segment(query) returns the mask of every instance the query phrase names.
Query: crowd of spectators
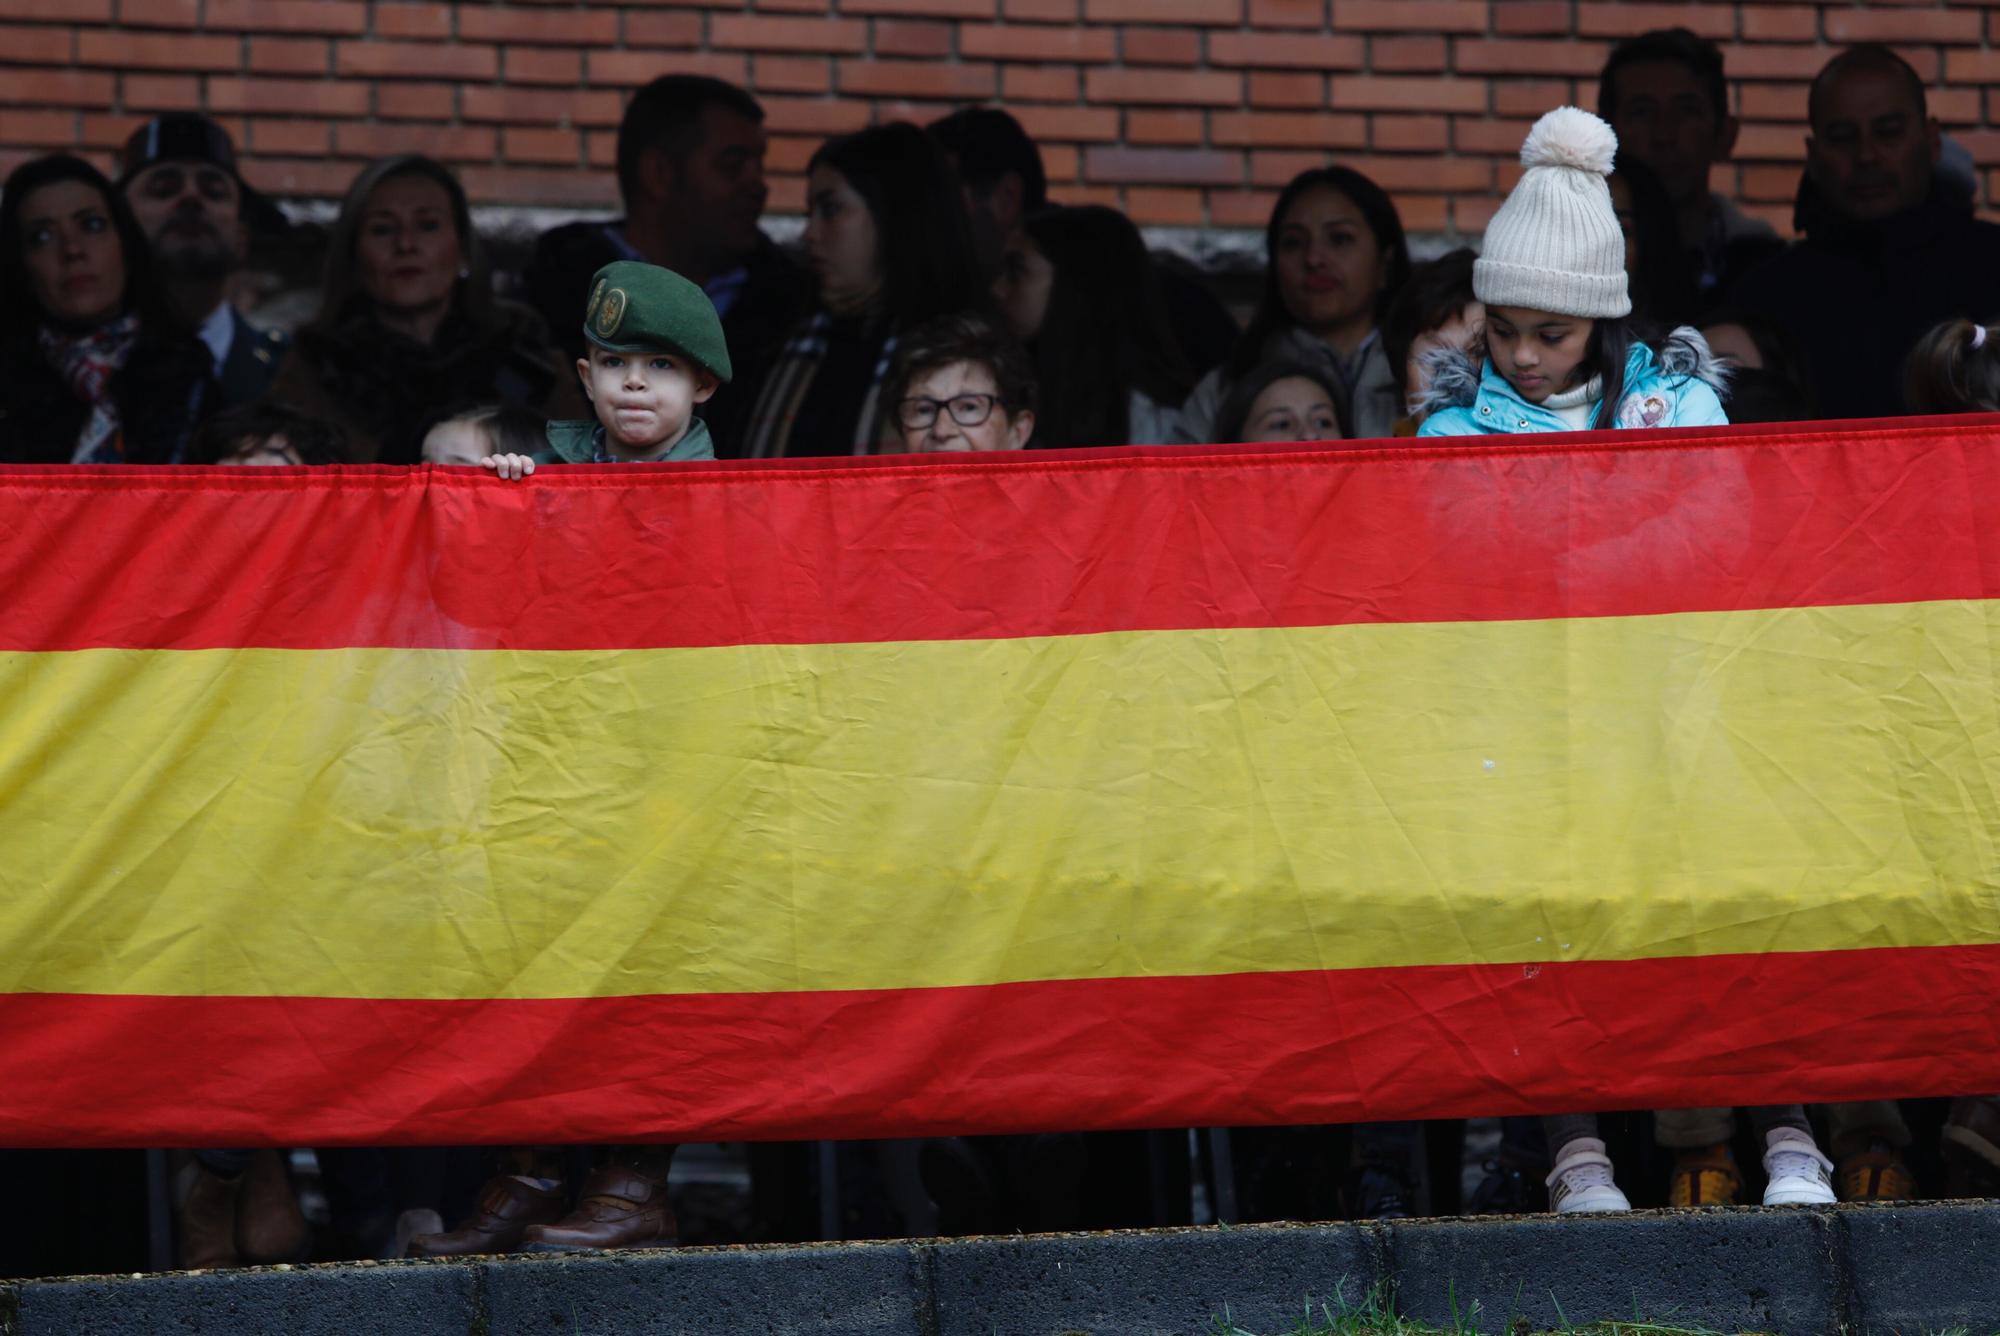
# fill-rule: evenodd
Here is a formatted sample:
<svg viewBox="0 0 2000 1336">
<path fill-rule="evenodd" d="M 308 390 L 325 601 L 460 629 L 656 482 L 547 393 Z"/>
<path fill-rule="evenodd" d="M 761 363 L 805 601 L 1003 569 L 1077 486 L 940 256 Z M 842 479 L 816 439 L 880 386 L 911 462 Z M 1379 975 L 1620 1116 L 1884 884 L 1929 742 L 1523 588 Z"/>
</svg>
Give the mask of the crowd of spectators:
<svg viewBox="0 0 2000 1336">
<path fill-rule="evenodd" d="M 729 459 L 1331 439 L 2000 411 L 2000 227 L 1975 217 L 1973 183 L 1942 138 L 1920 77 L 1885 46 L 1845 49 L 1814 80 L 1791 243 L 1710 189 L 1737 135 L 1720 52 L 1678 28 L 1620 43 L 1601 74 L 1597 112 L 1552 110 L 1523 146 L 1524 173 L 1481 246 L 1416 263 L 1393 199 L 1363 174 L 1335 163 L 1302 172 L 1279 193 L 1265 231 L 1263 283 L 1246 325 L 1114 209 L 1052 203 L 1037 146 L 1004 109 L 967 107 L 928 127 L 889 123 L 828 139 L 810 158 L 803 243 L 787 250 L 764 233 L 763 110 L 742 88 L 671 74 L 635 94 L 617 137 L 622 216 L 548 231 L 505 300 L 488 267 L 464 189 L 449 169 L 419 154 L 383 158 L 357 175 L 330 230 L 317 312 L 290 332 L 255 328 L 228 297 L 254 231 L 283 226 L 282 214 L 243 179 L 222 128 L 198 114 L 163 115 L 132 133 L 115 180 L 67 154 L 24 163 L 0 193 L 0 464 L 479 465 L 519 478 L 535 461 L 693 457 L 625 451 L 591 422 L 605 340 L 585 338 L 586 297 L 605 265 L 659 266 L 713 314 L 719 342 L 693 358 L 674 445 Z M 354 1203 L 346 1236 L 360 1251 L 435 1254 L 671 1242 L 670 1148 L 325 1153 L 327 1193 Z M 1146 1136 L 1046 1137 L 926 1142 L 917 1161 L 941 1221 L 968 1230 L 1144 1223 Z M 1450 1202 L 1417 1124 L 1242 1131 L 1235 1160 L 1245 1213 L 1393 1216 Z M 1766 1203 L 1914 1196 L 1911 1125 L 1894 1103 L 1748 1110 Z M 182 1260 L 193 1266 L 284 1259 L 308 1246 L 277 1155 L 210 1149 L 187 1159 L 180 1194 Z M 1505 1121 L 1468 1209 L 1613 1210 L 1629 1205 L 1610 1171 L 1620 1127 L 1584 1113 Z M 1660 1111 L 1650 1138 L 1670 1159 L 1638 1198 L 1691 1205 L 1743 1199 L 1735 1110 Z M 1940 1156 L 1915 1155 L 1953 1193 L 2000 1188 L 2000 1103 L 1968 1096 L 1925 1123 Z M 802 1182 L 794 1161 L 765 1161 L 764 1185 Z"/>
</svg>

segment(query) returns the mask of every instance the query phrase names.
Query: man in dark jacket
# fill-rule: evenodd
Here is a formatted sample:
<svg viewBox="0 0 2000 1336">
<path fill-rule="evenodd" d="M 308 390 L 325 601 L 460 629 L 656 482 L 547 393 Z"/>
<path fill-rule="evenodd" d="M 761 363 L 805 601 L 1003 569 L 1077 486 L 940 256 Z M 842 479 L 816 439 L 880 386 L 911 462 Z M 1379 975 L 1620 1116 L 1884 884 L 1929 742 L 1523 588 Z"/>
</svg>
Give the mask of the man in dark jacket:
<svg viewBox="0 0 2000 1336">
<path fill-rule="evenodd" d="M 672 74 L 653 81 L 635 94 L 620 124 L 617 149 L 619 183 L 626 216 L 605 222 L 581 222 L 558 227 L 539 238 L 526 275 L 527 296 L 571 358 L 585 356 L 578 314 L 589 296 L 592 274 L 616 260 L 639 260 L 671 269 L 702 287 L 720 316 L 737 375 L 700 410 L 720 457 L 735 455 L 739 421 L 749 407 L 743 386 L 753 387 L 803 307 L 807 286 L 804 272 L 757 226 L 766 203 L 764 110 L 748 92 L 720 80 Z"/>
<path fill-rule="evenodd" d="M 1944 320 L 1962 316 L 1988 322 L 2000 313 L 2000 226 L 1974 219 L 1968 200 L 1939 181 L 1940 129 L 1928 113 L 1924 85 L 1911 67 L 1887 48 L 1871 44 L 1849 48 L 1824 67 L 1810 91 L 1807 184 L 1798 222 L 1807 237 L 1744 278 L 1735 303 L 1776 319 L 1804 352 L 1822 418 L 1855 418 L 1904 413 L 1900 390 L 1904 358 L 1924 332 Z"/>
<path fill-rule="evenodd" d="M 146 122 L 131 135 L 121 156 L 119 186 L 149 241 L 163 292 L 182 326 L 203 340 L 213 358 L 219 392 L 212 409 L 225 410 L 261 398 L 284 359 L 290 341 L 281 333 L 256 329 L 226 299 L 226 282 L 244 263 L 252 224 L 283 227 L 283 214 L 241 180 L 229 134 L 209 117 L 194 113 L 173 113 Z"/>
</svg>

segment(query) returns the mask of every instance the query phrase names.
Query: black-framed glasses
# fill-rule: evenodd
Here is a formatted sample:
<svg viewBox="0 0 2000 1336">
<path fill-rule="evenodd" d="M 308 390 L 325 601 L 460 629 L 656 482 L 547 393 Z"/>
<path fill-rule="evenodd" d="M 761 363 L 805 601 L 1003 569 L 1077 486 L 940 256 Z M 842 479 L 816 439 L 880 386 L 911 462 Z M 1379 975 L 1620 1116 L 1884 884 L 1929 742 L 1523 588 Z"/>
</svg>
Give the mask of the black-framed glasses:
<svg viewBox="0 0 2000 1336">
<path fill-rule="evenodd" d="M 990 394 L 961 394 L 946 400 L 917 396 L 901 399 L 897 405 L 898 421 L 905 431 L 927 430 L 935 423 L 940 411 L 948 411 L 952 420 L 960 427 L 976 427 L 986 422 L 999 402 L 998 396 Z"/>
</svg>

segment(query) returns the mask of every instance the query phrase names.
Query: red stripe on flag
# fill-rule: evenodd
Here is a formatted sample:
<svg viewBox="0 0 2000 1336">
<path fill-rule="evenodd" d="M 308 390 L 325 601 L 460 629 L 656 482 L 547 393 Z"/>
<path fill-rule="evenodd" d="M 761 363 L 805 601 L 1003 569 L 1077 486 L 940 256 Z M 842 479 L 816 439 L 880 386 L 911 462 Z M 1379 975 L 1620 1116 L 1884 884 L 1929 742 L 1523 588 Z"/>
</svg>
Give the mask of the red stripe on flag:
<svg viewBox="0 0 2000 1336">
<path fill-rule="evenodd" d="M 0 469 L 0 649 L 275 647 L 623 648 L 1010 637 L 1115 631 L 1572 617 L 1989 597 L 2000 595 L 2000 548 L 1985 517 L 2000 489 L 2000 426 L 1981 418 L 1784 430 L 1612 433 L 1369 449 L 1243 447 L 1065 452 L 952 463 L 904 459 L 553 469 L 517 485 L 458 471 Z"/>
<path fill-rule="evenodd" d="M 850 1137 L 1117 1127 L 1333 1122 L 1377 1119 L 1949 1094 L 2000 1089 L 2000 945 L 1505 966 L 1434 967 L 1044 983 L 913 991 L 466 1002 L 9 995 L 0 1001 L 0 1144 L 18 1146 L 544 1142 Z"/>
</svg>

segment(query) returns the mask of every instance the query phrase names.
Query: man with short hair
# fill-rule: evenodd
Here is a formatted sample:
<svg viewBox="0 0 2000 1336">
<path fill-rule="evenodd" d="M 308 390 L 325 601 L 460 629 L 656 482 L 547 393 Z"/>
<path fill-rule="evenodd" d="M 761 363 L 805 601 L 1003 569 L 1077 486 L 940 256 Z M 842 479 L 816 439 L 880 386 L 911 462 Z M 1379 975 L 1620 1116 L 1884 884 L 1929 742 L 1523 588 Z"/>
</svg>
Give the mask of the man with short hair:
<svg viewBox="0 0 2000 1336">
<path fill-rule="evenodd" d="M 1650 31 L 1617 44 L 1599 75 L 1599 113 L 1617 132 L 1620 156 L 1629 155 L 1653 170 L 1673 203 L 1682 241 L 1688 251 L 1701 305 L 1712 306 L 1737 278 L 1780 249 L 1782 244 L 1769 224 L 1746 215 L 1729 200 L 1709 189 L 1713 166 L 1730 158 L 1740 126 L 1730 112 L 1721 50 L 1685 28 Z"/>
<path fill-rule="evenodd" d="M 748 92 L 718 79 L 670 74 L 641 87 L 627 106 L 617 137 L 617 172 L 626 216 L 606 222 L 581 222 L 556 228 L 539 238 L 526 277 L 529 298 L 569 357 L 585 356 L 576 314 L 589 295 L 591 275 L 616 260 L 639 260 L 672 270 L 702 287 L 719 315 L 738 373 L 700 411 L 721 457 L 736 454 L 737 427 L 763 370 L 802 308 L 807 286 L 803 272 L 758 227 L 769 194 L 763 171 L 767 144 L 762 106 Z"/>
<path fill-rule="evenodd" d="M 229 134 L 209 117 L 194 113 L 172 113 L 146 122 L 129 137 L 121 156 L 119 186 L 149 240 L 167 299 L 185 326 L 204 342 L 212 354 L 220 392 L 214 406 L 225 410 L 261 398 L 284 359 L 290 341 L 281 333 L 256 329 L 227 299 L 227 283 L 247 258 L 251 219 L 283 226 L 282 214 L 240 178 Z"/>
<path fill-rule="evenodd" d="M 1810 88 L 1806 178 L 1798 218 L 1806 236 L 1743 280 L 1734 304 L 1774 317 L 1804 351 L 1822 415 L 1831 418 L 1886 416 L 1902 412 L 1902 362 L 1924 331 L 1955 316 L 1987 321 L 2000 314 L 2000 226 L 1974 219 L 1970 201 L 1939 176 L 1940 129 L 1928 111 L 1924 84 L 1910 65 L 1885 46 L 1867 44 L 1848 48 L 1825 66 Z"/>
<path fill-rule="evenodd" d="M 1005 252 L 1024 243 L 1026 217 L 1049 206 L 1045 169 L 1038 147 L 1013 115 L 998 107 L 974 106 L 959 109 L 926 127 L 960 177 L 981 265 L 989 278 L 998 275 Z M 1153 257 L 1173 332 L 1197 378 L 1222 361 L 1232 349 L 1240 330 L 1221 302 L 1194 276 L 1174 261 Z"/>
</svg>

